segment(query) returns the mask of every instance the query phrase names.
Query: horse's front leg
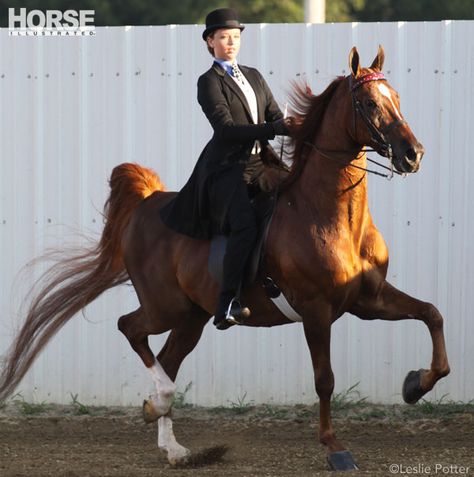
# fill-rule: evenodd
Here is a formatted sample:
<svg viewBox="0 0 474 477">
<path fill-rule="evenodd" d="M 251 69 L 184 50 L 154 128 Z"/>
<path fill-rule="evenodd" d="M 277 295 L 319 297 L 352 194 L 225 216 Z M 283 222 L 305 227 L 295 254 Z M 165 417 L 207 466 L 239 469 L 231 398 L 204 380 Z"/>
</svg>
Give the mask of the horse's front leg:
<svg viewBox="0 0 474 477">
<path fill-rule="evenodd" d="M 328 319 L 326 323 L 316 320 L 303 320 L 306 339 L 310 350 L 314 371 L 316 389 L 320 402 L 319 440 L 326 448 L 328 463 L 333 470 L 353 470 L 358 468 L 350 453 L 336 437 L 332 426 L 330 405 L 331 397 L 334 387 L 334 377 L 331 365 L 330 352 L 331 324 L 332 320 Z"/>
<path fill-rule="evenodd" d="M 379 319 L 392 321 L 407 319 L 417 319 L 423 321 L 427 326 L 431 335 L 433 347 L 431 366 L 429 370 L 423 369 L 409 372 L 405 379 L 403 387 L 403 399 L 410 404 L 416 403 L 421 397 L 432 389 L 437 381 L 448 374 L 450 370 L 446 350 L 443 328 L 443 318 L 435 306 L 430 303 L 421 301 L 406 294 L 384 281 L 376 295 L 372 296 L 361 296 L 355 306 L 349 312 L 363 319 Z"/>
</svg>

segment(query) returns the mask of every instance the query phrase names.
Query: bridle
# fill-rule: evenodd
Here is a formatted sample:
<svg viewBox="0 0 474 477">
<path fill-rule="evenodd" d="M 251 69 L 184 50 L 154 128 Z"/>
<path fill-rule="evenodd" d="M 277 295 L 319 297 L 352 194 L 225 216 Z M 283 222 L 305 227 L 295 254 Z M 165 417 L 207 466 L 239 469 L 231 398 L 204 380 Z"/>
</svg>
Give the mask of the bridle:
<svg viewBox="0 0 474 477">
<path fill-rule="evenodd" d="M 353 123 L 354 137 L 357 137 L 357 114 L 361 117 L 370 133 L 372 141 L 376 144 L 377 149 L 367 148 L 362 149 L 357 158 L 362 154 L 369 152 L 376 152 L 383 156 L 388 158 L 390 162 L 390 168 L 372 159 L 367 158 L 368 161 L 377 165 L 382 168 L 390 171 L 389 175 L 350 163 L 346 166 L 357 168 L 376 175 L 384 177 L 390 180 L 396 174 L 406 176 L 406 174 L 395 170 L 393 164 L 393 155 L 392 148 L 387 136 L 390 131 L 406 123 L 404 119 L 394 121 L 382 129 L 376 126 L 365 111 L 355 92 L 359 87 L 368 82 L 386 80 L 385 76 L 381 73 L 369 73 L 355 80 L 352 75 L 350 78 L 350 91 L 352 99 L 353 109 Z M 352 151 L 342 150 L 324 150 L 309 142 L 303 144 L 310 146 L 324 157 L 341 162 L 346 162 L 333 155 L 339 153 L 347 153 Z"/>
</svg>

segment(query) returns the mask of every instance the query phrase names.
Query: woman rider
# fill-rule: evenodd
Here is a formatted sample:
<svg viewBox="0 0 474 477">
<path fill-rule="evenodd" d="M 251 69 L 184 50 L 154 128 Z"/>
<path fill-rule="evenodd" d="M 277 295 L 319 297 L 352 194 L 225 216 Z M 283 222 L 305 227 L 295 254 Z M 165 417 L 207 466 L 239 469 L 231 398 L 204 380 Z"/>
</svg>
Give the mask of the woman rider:
<svg viewBox="0 0 474 477">
<path fill-rule="evenodd" d="M 237 64 L 236 59 L 240 49 L 240 36 L 244 26 L 239 22 L 236 11 L 227 7 L 211 11 L 206 18 L 206 28 L 202 35 L 214 60 L 210 69 L 198 79 L 198 100 L 215 133 L 202 152 L 190 178 L 178 195 L 162 210 L 161 215 L 165 223 L 175 230 L 195 238 L 210 239 L 216 232 L 229 234 L 223 266 L 223 282 L 215 314 L 214 325 L 219 329 L 226 329 L 250 314 L 249 310 L 240 305 L 239 296 L 246 264 L 254 246 L 257 234 L 256 214 L 250 202 L 249 192 L 245 178 L 276 155 L 267 142 L 277 135 L 288 135 L 289 118 L 285 119 L 263 77 L 256 69 Z"/>
</svg>

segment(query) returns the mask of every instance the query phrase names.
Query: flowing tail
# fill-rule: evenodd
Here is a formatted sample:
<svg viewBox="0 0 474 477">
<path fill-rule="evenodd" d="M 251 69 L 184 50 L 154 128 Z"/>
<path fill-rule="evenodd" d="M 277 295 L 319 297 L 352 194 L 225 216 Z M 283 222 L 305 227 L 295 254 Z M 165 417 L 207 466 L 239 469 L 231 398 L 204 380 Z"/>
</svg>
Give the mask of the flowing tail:
<svg viewBox="0 0 474 477">
<path fill-rule="evenodd" d="M 42 286 L 29 307 L 26 320 L 7 355 L 0 377 L 0 402 L 4 401 L 11 394 L 30 367 L 39 353 L 60 328 L 76 314 L 105 291 L 124 282 L 129 278 L 124 265 L 121 245 L 122 235 L 133 211 L 142 200 L 156 191 L 163 191 L 164 187 L 159 178 L 153 171 L 135 164 L 126 163 L 113 168 L 110 183 L 111 193 L 104 206 L 105 226 L 99 243 L 91 250 L 81 251 L 72 257 L 62 258 L 43 275 L 38 282 Z"/>
</svg>

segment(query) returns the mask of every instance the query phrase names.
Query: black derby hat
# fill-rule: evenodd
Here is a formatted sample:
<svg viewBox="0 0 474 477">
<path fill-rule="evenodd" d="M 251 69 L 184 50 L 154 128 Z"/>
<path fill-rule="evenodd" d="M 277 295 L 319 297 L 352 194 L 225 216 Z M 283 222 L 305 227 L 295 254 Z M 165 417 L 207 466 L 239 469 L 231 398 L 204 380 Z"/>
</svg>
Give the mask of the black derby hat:
<svg viewBox="0 0 474 477">
<path fill-rule="evenodd" d="M 241 24 L 238 18 L 237 12 L 233 9 L 229 8 L 221 8 L 213 11 L 209 13 L 206 17 L 206 28 L 202 35 L 203 39 L 206 40 L 209 34 L 218 29 L 223 28 L 238 28 L 242 31 L 245 27 L 245 26 Z"/>
</svg>

